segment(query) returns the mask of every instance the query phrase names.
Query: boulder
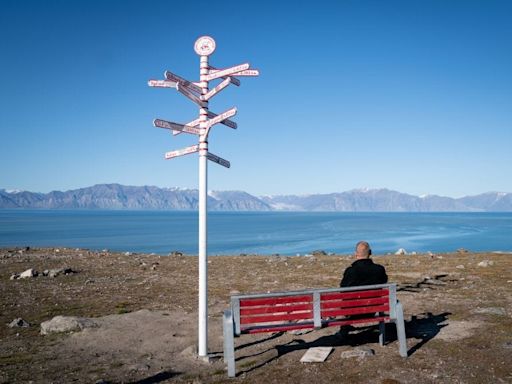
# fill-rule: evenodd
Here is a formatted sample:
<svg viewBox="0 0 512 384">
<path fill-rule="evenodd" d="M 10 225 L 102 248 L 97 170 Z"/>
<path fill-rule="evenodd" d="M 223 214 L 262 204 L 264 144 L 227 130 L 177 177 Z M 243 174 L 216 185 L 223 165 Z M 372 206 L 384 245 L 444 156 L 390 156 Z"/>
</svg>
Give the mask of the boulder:
<svg viewBox="0 0 512 384">
<path fill-rule="evenodd" d="M 80 331 L 85 328 L 93 328 L 99 325 L 91 319 L 71 316 L 57 316 L 49 320 L 41 323 L 41 334 L 46 335 L 52 333 L 69 332 L 76 331 Z"/>
<path fill-rule="evenodd" d="M 19 275 L 19 278 L 27 278 L 36 277 L 38 274 L 38 272 L 31 268 L 23 272 Z"/>
<path fill-rule="evenodd" d="M 395 253 L 395 255 L 406 255 L 407 253 L 405 249 L 403 248 L 399 248 Z"/>
<path fill-rule="evenodd" d="M 485 267 L 492 266 L 494 265 L 494 261 L 490 260 L 484 260 L 480 262 L 477 265 L 480 267 Z"/>
</svg>

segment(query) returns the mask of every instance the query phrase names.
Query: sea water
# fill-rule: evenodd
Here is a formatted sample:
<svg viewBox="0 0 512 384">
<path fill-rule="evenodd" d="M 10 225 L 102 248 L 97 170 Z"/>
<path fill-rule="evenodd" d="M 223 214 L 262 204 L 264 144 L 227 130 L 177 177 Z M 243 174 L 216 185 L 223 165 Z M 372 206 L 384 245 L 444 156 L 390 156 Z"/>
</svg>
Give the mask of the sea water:
<svg viewBox="0 0 512 384">
<path fill-rule="evenodd" d="M 363 239 L 370 242 L 375 254 L 386 254 L 403 247 L 407 252 L 450 252 L 463 248 L 473 251 L 512 251 L 512 213 L 369 213 L 309 212 L 209 212 L 208 217 L 208 251 L 209 255 L 270 254 L 291 255 L 306 254 L 316 250 L 345 254 L 352 253 L 356 242 Z M 155 211 L 70 210 L 0 210 L 0 247 L 66 247 L 150 253 L 165 255 L 174 250 L 193 255 L 197 254 L 198 212 Z"/>
</svg>

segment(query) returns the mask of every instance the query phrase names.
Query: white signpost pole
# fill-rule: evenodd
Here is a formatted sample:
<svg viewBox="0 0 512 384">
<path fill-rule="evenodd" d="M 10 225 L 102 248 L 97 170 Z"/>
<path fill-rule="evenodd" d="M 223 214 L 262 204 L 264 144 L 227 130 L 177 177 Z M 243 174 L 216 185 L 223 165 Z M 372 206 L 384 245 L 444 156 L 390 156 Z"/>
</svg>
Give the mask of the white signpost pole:
<svg viewBox="0 0 512 384">
<path fill-rule="evenodd" d="M 166 153 L 165 158 L 170 159 L 193 153 L 199 152 L 199 237 L 198 241 L 199 285 L 198 324 L 198 356 L 208 359 L 208 288 L 207 221 L 207 165 L 208 159 L 226 168 L 230 168 L 230 162 L 208 151 L 208 135 L 211 128 L 219 123 L 236 130 L 238 124 L 228 119 L 237 113 L 237 108 L 232 108 L 220 114 L 209 111 L 208 100 L 215 96 L 223 89 L 231 84 L 239 86 L 241 82 L 233 76 L 259 76 L 259 70 L 250 69 L 247 63 L 223 69 L 215 69 L 209 65 L 209 56 L 215 51 L 216 45 L 214 39 L 208 36 L 202 36 L 195 41 L 194 50 L 200 57 L 200 83 L 189 81 L 169 71 L 164 72 L 166 80 L 149 80 L 148 85 L 152 87 L 169 88 L 176 88 L 179 92 L 199 106 L 199 118 L 185 124 L 181 124 L 156 118 L 152 123 L 155 127 L 173 130 L 174 135 L 184 132 L 199 136 L 199 144 Z M 209 92 L 209 81 L 221 78 L 225 79 Z"/>
<path fill-rule="evenodd" d="M 208 117 L 208 101 L 206 100 L 200 108 L 199 125 L 201 132 L 199 139 L 199 253 L 198 257 L 199 267 L 199 292 L 198 315 L 198 356 L 203 357 L 207 357 L 208 353 L 208 289 L 207 234 L 207 169 L 208 141 L 207 143 L 208 131 L 207 123 Z M 196 53 L 200 56 L 200 78 L 201 96 L 208 94 L 208 57 L 215 49 L 215 43 L 213 39 L 209 37 L 202 37 L 196 41 L 195 48 Z"/>
</svg>

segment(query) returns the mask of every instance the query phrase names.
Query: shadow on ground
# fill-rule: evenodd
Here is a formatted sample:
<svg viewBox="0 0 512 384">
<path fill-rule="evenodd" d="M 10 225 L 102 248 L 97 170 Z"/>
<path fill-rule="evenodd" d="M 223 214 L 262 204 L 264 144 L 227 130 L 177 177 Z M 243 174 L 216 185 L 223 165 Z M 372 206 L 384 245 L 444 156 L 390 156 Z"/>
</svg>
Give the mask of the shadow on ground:
<svg viewBox="0 0 512 384">
<path fill-rule="evenodd" d="M 355 347 L 373 343 L 378 343 L 379 333 L 379 326 L 377 324 L 369 326 L 353 328 L 351 332 L 347 335 L 342 335 L 338 333 L 321 337 L 315 340 L 307 342 L 298 337 L 285 344 L 279 345 L 254 354 L 240 356 L 236 358 L 237 362 L 263 355 L 271 351 L 276 350 L 277 354 L 266 360 L 245 370 L 239 370 L 238 374 L 251 372 L 271 362 L 288 353 L 299 350 L 306 350 L 313 347 L 331 347 L 350 346 Z M 446 326 L 446 322 L 451 313 L 446 312 L 435 315 L 430 313 L 422 313 L 417 315 L 413 315 L 409 321 L 405 321 L 406 337 L 420 340 L 408 350 L 408 355 L 410 356 L 436 336 L 442 328 Z M 385 345 L 389 344 L 397 340 L 396 328 L 394 324 L 388 323 L 386 326 L 386 340 Z M 241 345 L 236 347 L 236 351 L 240 351 L 253 345 L 270 341 L 282 335 L 284 333 L 278 333 L 261 340 Z"/>
</svg>

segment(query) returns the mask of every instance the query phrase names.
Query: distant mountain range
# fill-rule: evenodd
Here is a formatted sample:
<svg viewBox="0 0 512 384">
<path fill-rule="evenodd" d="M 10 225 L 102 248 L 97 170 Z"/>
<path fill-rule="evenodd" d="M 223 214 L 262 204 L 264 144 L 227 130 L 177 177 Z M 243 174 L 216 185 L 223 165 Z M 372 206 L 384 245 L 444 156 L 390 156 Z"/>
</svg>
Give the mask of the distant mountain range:
<svg viewBox="0 0 512 384">
<path fill-rule="evenodd" d="M 457 199 L 433 195 L 415 196 L 386 189 L 359 189 L 338 193 L 302 195 L 254 196 L 242 191 L 220 191 L 208 192 L 208 209 L 214 211 L 328 211 L 361 212 L 465 212 L 512 211 L 512 193 L 491 192 Z M 12 191 L 0 189 L 0 209 L 24 208 L 29 209 L 103 209 L 164 210 L 198 210 L 198 191 L 193 189 L 165 188 L 150 186 L 125 186 L 117 184 L 101 184 L 90 187 L 62 192 L 56 191 L 44 194 L 25 191 Z"/>
</svg>

